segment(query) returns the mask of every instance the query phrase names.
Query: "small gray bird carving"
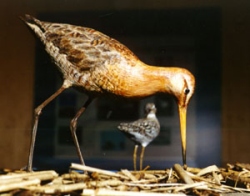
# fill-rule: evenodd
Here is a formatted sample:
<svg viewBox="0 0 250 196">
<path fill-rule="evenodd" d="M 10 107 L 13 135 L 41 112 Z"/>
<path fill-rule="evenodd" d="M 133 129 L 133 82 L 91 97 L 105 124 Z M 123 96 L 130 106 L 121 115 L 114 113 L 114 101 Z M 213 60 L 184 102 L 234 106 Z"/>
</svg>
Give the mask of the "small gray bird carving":
<svg viewBox="0 0 250 196">
<path fill-rule="evenodd" d="M 136 162 L 138 145 L 142 146 L 140 157 L 140 170 L 142 170 L 145 147 L 151 142 L 159 135 L 160 129 L 160 124 L 156 116 L 156 112 L 157 110 L 154 104 L 152 103 L 147 103 L 145 107 L 145 118 L 143 118 L 133 122 L 124 123 L 120 123 L 118 127 L 118 129 L 122 132 L 129 138 L 133 141 L 135 142 L 133 157 L 134 170 L 136 170 Z"/>
</svg>

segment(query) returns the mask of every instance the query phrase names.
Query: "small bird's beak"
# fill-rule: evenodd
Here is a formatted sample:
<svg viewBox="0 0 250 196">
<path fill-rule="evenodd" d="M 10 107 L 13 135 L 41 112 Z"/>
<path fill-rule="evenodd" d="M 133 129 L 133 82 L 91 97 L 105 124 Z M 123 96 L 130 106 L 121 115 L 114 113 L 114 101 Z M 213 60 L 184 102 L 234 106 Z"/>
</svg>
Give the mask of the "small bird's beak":
<svg viewBox="0 0 250 196">
<path fill-rule="evenodd" d="M 179 109 L 180 125 L 180 131 L 181 139 L 182 151 L 183 167 L 185 168 L 187 167 L 186 162 L 186 116 L 187 106 L 183 106 L 179 105 L 179 107 L 178 105 Z"/>
</svg>

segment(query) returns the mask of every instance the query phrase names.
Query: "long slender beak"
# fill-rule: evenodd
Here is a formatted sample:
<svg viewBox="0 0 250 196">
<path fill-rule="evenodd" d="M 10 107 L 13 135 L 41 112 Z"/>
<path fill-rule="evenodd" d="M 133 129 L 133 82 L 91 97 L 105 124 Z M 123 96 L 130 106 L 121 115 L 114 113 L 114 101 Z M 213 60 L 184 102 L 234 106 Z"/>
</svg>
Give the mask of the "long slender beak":
<svg viewBox="0 0 250 196">
<path fill-rule="evenodd" d="M 180 125 L 180 131 L 181 139 L 182 151 L 183 167 L 185 168 L 187 167 L 186 162 L 186 116 L 187 106 L 183 106 L 179 105 L 179 107 L 178 105 L 179 109 Z"/>
</svg>

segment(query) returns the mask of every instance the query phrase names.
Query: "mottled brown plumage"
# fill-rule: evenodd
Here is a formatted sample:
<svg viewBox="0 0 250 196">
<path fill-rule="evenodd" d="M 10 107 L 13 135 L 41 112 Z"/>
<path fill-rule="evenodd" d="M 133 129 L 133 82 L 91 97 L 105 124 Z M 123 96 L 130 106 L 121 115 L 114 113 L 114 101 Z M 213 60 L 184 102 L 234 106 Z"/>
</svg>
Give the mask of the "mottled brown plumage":
<svg viewBox="0 0 250 196">
<path fill-rule="evenodd" d="M 133 156 L 134 170 L 136 170 L 136 163 L 137 151 L 138 145 L 142 146 L 142 148 L 140 158 L 140 170 L 142 170 L 143 161 L 145 148 L 150 143 L 157 137 L 160 131 L 160 124 L 156 116 L 156 112 L 157 110 L 154 104 L 152 103 L 148 103 L 145 107 L 145 118 L 140 119 L 134 122 L 122 123 L 118 126 L 118 129 L 122 132 L 129 138 L 133 141 L 135 142 L 134 152 Z"/>
<path fill-rule="evenodd" d="M 120 97 L 131 99 L 139 99 L 159 93 L 167 93 L 173 95 L 177 101 L 179 108 L 181 129 L 183 156 L 184 165 L 186 161 L 186 109 L 190 99 L 194 93 L 195 81 L 194 76 L 186 69 L 174 67 L 159 67 L 147 65 L 138 59 L 128 48 L 117 41 L 93 29 L 66 24 L 53 23 L 41 21 L 29 15 L 25 15 L 22 19 L 35 33 L 44 44 L 46 50 L 62 73 L 64 80 L 62 86 L 52 95 L 35 109 L 35 119 L 33 128 L 32 137 L 27 171 L 32 171 L 32 163 L 34 146 L 39 116 L 43 108 L 66 89 L 70 87 L 76 87 L 90 96 L 86 102 L 79 110 L 71 122 L 70 127 L 72 135 L 74 141 L 82 164 L 84 164 L 82 155 L 75 132 L 77 124 L 77 120 L 96 96 L 109 95 L 114 95 Z"/>
</svg>

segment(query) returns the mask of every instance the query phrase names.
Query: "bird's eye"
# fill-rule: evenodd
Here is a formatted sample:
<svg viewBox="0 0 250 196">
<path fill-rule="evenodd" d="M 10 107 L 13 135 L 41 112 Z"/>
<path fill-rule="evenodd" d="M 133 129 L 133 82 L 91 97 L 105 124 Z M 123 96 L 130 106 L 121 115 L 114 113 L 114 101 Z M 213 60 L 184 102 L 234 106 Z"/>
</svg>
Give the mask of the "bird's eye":
<svg viewBox="0 0 250 196">
<path fill-rule="evenodd" d="M 185 93 L 186 96 L 190 91 L 189 89 L 185 89 L 184 93 Z"/>
</svg>

